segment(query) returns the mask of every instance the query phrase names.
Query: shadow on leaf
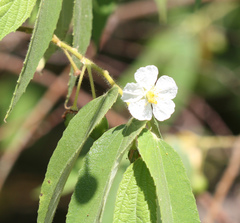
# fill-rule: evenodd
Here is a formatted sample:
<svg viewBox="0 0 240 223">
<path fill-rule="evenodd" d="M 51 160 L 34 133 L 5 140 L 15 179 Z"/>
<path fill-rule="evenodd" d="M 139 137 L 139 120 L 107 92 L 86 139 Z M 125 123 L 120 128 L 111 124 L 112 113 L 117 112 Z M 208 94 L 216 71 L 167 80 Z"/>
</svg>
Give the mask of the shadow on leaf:
<svg viewBox="0 0 240 223">
<path fill-rule="evenodd" d="M 97 189 L 98 184 L 96 178 L 89 173 L 88 168 L 88 159 L 86 159 L 85 166 L 85 171 L 84 175 L 80 177 L 76 185 L 75 194 L 76 199 L 79 203 L 83 204 L 89 202 L 87 201 L 91 200 L 95 193 Z"/>
</svg>

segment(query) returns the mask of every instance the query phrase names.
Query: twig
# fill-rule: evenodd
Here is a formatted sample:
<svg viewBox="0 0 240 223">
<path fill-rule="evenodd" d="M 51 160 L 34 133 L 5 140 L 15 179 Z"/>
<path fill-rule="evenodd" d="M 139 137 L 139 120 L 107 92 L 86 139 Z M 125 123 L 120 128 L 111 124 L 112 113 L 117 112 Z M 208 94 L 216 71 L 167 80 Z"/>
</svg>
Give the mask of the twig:
<svg viewBox="0 0 240 223">
<path fill-rule="evenodd" d="M 87 65 L 85 66 L 89 66 L 106 79 L 111 86 L 117 86 L 119 90 L 119 94 L 123 95 L 122 94 L 122 90 L 115 82 L 109 74 L 109 72 L 108 71 L 103 69 L 90 60 L 86 58 L 82 55 L 74 48 L 63 42 L 55 35 L 54 35 L 52 39 L 52 42 L 62 49 L 66 50 L 76 57 L 82 62 L 80 63 Z"/>
<path fill-rule="evenodd" d="M 85 74 L 86 66 L 87 65 L 83 65 L 79 80 L 78 81 L 77 87 L 75 95 L 75 98 L 72 106 L 71 107 L 72 110 L 77 111 L 78 111 L 77 103 L 78 99 L 79 93 L 81 86 L 84 74 Z"/>
<path fill-rule="evenodd" d="M 91 67 L 89 66 L 87 66 L 88 73 L 91 89 L 93 98 L 96 98 L 96 94 L 94 84 L 92 73 Z"/>
<path fill-rule="evenodd" d="M 59 107 L 55 109 L 52 113 L 47 116 L 42 124 L 40 125 L 39 130 L 34 136 L 28 144 L 27 146 L 29 146 L 33 144 L 39 139 L 43 136 L 45 135 L 52 129 L 63 121 L 61 117 L 65 110 L 63 106 L 61 104 Z M 113 110 L 112 109 L 107 112 L 106 116 L 109 123 L 109 127 L 111 128 L 122 124 L 126 124 L 127 123 L 127 119 L 126 119 L 119 114 Z M 80 90 L 78 100 L 78 107 L 80 108 L 82 107 L 93 99 L 90 94 L 82 90 Z M 71 95 L 70 100 L 72 103 L 74 100 L 74 96 L 76 92 L 76 91 L 75 87 L 73 90 L 73 94 Z"/>
<path fill-rule="evenodd" d="M 42 133 L 32 140 L 32 137 L 39 127 L 39 125 L 49 111 L 55 103 L 60 97 L 65 97 L 67 89 L 67 84 L 68 74 L 69 66 L 58 79 L 53 73 L 43 69 L 43 76 L 35 75 L 33 81 L 37 82 L 49 88 L 48 90 L 29 116 L 27 121 L 23 124 L 16 137 L 16 141 L 13 140 L 11 145 L 5 151 L 0 159 L 0 191 L 14 164 L 23 150 L 31 143 L 32 143 L 49 130 L 49 127 L 45 127 Z M 4 70 L 9 71 L 16 74 L 20 73 L 23 61 L 19 58 L 15 56 L 6 54 L 4 53 L 0 53 L 1 60 L 0 61 L 0 70 Z M 108 119 L 110 127 L 126 123 L 127 120 L 112 110 L 106 114 Z M 78 106 L 81 107 L 88 103 L 92 98 L 90 95 L 81 90 L 79 94 L 78 101 Z M 70 100 L 73 101 L 74 99 L 75 90 L 74 89 Z M 1 131 L 6 128 L 5 126 L 1 126 Z M 19 137 L 19 133 L 24 134 Z M 58 120 L 55 124 L 59 123 Z M 53 127 L 54 124 L 50 126 Z M 14 64 L 15 66 L 10 65 Z"/>
<path fill-rule="evenodd" d="M 208 213 L 207 216 L 204 221 L 206 223 L 212 223 L 216 217 L 227 194 L 238 174 L 240 166 L 240 137 L 238 137 L 235 142 L 233 146 L 233 149 L 229 164 L 222 177 L 216 189 L 213 199 L 213 201 L 211 205 Z"/>
<path fill-rule="evenodd" d="M 203 216 L 204 214 L 205 213 L 201 213 L 201 205 L 203 209 L 208 210 L 209 206 L 211 206 L 213 199 L 210 193 L 208 192 L 204 192 L 204 193 L 198 196 L 197 198 L 197 202 L 199 210 L 200 216 Z M 221 208 L 220 208 L 217 217 L 216 215 L 216 220 L 220 223 L 236 223 L 232 221 L 231 222 L 229 214 L 227 213 L 225 209 Z"/>
<path fill-rule="evenodd" d="M 70 55 L 66 49 L 63 49 L 63 51 L 67 57 L 74 71 L 74 75 L 76 76 L 80 75 L 81 71 L 80 71 Z"/>
<path fill-rule="evenodd" d="M 218 113 L 209 105 L 207 103 L 204 99 L 200 98 L 201 97 L 194 96 L 190 104 L 190 111 L 191 111 L 195 114 L 197 118 L 206 123 L 216 135 L 232 135 L 232 132 L 224 122 Z"/>
</svg>

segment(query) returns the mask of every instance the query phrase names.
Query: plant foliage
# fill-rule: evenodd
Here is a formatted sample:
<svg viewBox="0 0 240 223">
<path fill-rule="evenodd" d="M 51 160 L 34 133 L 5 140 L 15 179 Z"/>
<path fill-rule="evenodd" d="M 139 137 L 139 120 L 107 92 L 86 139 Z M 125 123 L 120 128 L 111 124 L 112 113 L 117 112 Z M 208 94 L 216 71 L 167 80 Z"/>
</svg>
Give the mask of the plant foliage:
<svg viewBox="0 0 240 223">
<path fill-rule="evenodd" d="M 78 176 L 75 180 L 76 184 L 70 202 L 66 222 L 72 223 L 81 222 L 102 222 L 104 212 L 115 177 L 120 168 L 123 156 L 127 153 L 134 154 L 120 182 L 114 203 L 113 222 L 162 222 L 166 223 L 185 222 L 195 223 L 200 222 L 195 201 L 187 174 L 180 157 L 176 151 L 162 139 L 158 123 L 154 118 L 151 122 L 130 119 L 127 124 L 118 126 L 107 130 L 106 125 L 102 128 L 104 133 L 101 132 L 101 123 L 106 122 L 105 115 L 117 100 L 118 95 L 122 94 L 122 90 L 113 80 L 107 71 L 103 69 L 84 56 L 92 36 L 95 44 L 99 44 L 101 34 L 108 18 L 115 9 L 117 5 L 116 1 L 104 1 L 100 2 L 93 0 L 70 1 L 64 0 L 41 0 L 34 26 L 27 54 L 8 110 L 5 119 L 7 118 L 25 91 L 32 78 L 41 59 L 45 56 L 47 60 L 58 46 L 64 51 L 73 68 L 70 75 L 67 100 L 70 96 L 73 88 L 77 83 L 76 99 L 78 95 L 84 73 L 87 69 L 92 90 L 92 70 L 101 75 L 111 86 L 107 93 L 94 99 L 77 112 L 76 100 L 71 108 L 78 114 L 72 116 L 49 162 L 44 180 L 41 187 L 38 217 L 38 223 L 48 223 L 52 222 L 65 185 L 74 167 L 78 163 L 80 154 L 84 146 L 90 151 L 82 158 Z M 172 75 L 183 89 L 184 87 L 177 75 L 181 72 L 188 81 L 184 91 L 180 91 L 180 97 L 184 99 L 191 89 L 195 82 L 195 70 L 198 63 L 199 49 L 196 39 L 189 31 L 183 31 L 180 36 L 177 29 L 164 35 L 158 34 L 153 39 L 148 49 L 133 67 L 149 60 L 150 64 L 161 60 L 163 65 L 167 60 L 168 67 L 158 67 Z M 0 4 L 0 39 L 12 32 L 17 30 L 30 15 L 36 0 L 3 0 Z M 167 6 L 165 0 L 156 1 L 161 21 L 167 22 Z M 129 74 L 118 80 L 120 84 L 127 83 L 130 79 Z M 100 133 L 95 139 L 91 134 L 96 127 Z M 152 48 L 161 48 L 162 54 L 158 56 Z M 70 38 L 66 35 L 71 31 Z M 180 66 L 175 65 L 181 61 Z M 171 44 L 174 38 L 175 43 Z M 66 40 L 67 44 L 61 40 Z"/>
</svg>

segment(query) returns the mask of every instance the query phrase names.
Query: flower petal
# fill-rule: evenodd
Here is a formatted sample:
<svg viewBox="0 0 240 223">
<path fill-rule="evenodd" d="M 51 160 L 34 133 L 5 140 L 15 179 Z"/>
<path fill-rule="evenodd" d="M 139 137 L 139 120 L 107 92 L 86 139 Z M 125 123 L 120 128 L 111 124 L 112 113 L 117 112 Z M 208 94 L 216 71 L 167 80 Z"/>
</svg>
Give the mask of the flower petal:
<svg viewBox="0 0 240 223">
<path fill-rule="evenodd" d="M 139 120 L 151 120 L 152 116 L 152 108 L 150 103 L 148 103 L 147 99 L 142 99 L 136 102 L 130 103 L 128 107 L 129 111 L 133 117 Z"/>
<path fill-rule="evenodd" d="M 178 88 L 173 78 L 172 78 L 168 76 L 164 75 L 160 77 L 157 82 L 155 88 L 159 95 L 157 95 L 161 98 L 166 99 L 171 99 L 175 98 L 178 90 Z"/>
<path fill-rule="evenodd" d="M 149 65 L 149 66 L 139 68 L 134 75 L 136 82 L 138 83 L 147 90 L 150 90 L 154 85 L 157 79 L 158 75 L 158 71 L 157 67 L 153 65 Z"/>
<path fill-rule="evenodd" d="M 156 103 L 158 104 L 152 104 L 153 108 L 153 113 L 157 120 L 162 121 L 163 121 L 170 118 L 170 116 L 171 116 L 175 109 L 175 103 L 171 100 L 160 100 Z"/>
<path fill-rule="evenodd" d="M 124 102 L 135 102 L 141 99 L 144 95 L 144 91 L 142 87 L 137 83 L 129 83 L 124 87 L 123 92 L 123 94 L 121 98 Z"/>
</svg>

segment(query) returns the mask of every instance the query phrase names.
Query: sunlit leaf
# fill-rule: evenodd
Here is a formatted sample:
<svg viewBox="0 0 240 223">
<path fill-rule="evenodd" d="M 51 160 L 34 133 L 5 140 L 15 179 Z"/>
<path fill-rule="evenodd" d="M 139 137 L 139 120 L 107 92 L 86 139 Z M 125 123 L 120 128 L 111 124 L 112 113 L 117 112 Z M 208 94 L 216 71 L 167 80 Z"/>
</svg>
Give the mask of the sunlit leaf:
<svg viewBox="0 0 240 223">
<path fill-rule="evenodd" d="M 42 185 L 40 196 L 40 204 L 38 212 L 38 222 L 51 222 L 52 220 L 61 195 L 64 186 L 74 164 L 82 148 L 88 137 L 96 125 L 98 124 L 115 101 L 118 95 L 118 88 L 113 87 L 108 93 L 92 101 L 82 108 L 74 117 L 70 122 L 58 144 L 49 162 L 47 172 L 44 181 Z"/>
<path fill-rule="evenodd" d="M 157 222 L 157 216 L 156 189 L 153 180 L 145 163 L 139 157 L 134 163 L 130 165 L 126 171 L 123 176 L 122 182 L 120 183 L 117 195 L 116 204 L 114 214 L 114 218 L 113 222 L 127 222 L 131 223 L 138 222 L 149 222 L 153 223 Z"/>
<path fill-rule="evenodd" d="M 125 126 L 123 125 L 109 130 L 100 137 L 93 145 L 86 157 L 85 156 L 83 167 L 82 167 L 77 185 L 70 202 L 67 218 L 67 223 L 88 223 L 97 222 L 102 216 L 109 191 L 119 166 L 121 160 L 124 153 L 135 138 L 141 131 L 144 127 L 146 123 L 133 119 Z"/>
<path fill-rule="evenodd" d="M 15 31 L 19 26 L 21 26 L 30 15 L 33 8 L 35 4 L 36 0 L 1 0 L 0 3 L 0 40 L 5 36 L 11 32 Z"/>
<path fill-rule="evenodd" d="M 62 8 L 57 25 L 56 29 L 54 32 L 54 33 L 59 39 L 64 41 L 67 35 L 72 18 L 73 6 L 73 0 L 62 0 Z M 49 58 L 58 48 L 56 45 L 52 44 L 50 44 L 50 45 L 46 52 L 44 56 L 45 60 L 48 60 Z"/>
<path fill-rule="evenodd" d="M 33 77 L 39 62 L 48 47 L 50 42 L 58 20 L 61 9 L 62 4 L 62 0 L 54 0 L 56 1 L 48 0 L 42 0 L 40 6 L 32 37 L 28 51 L 25 59 L 24 64 L 17 83 L 9 108 L 5 117 L 5 120 L 10 113 L 17 102 L 25 91 L 30 81 Z"/>
<path fill-rule="evenodd" d="M 186 171 L 180 158 L 176 151 L 172 148 L 165 142 L 152 133 L 148 130 L 144 130 L 138 138 L 138 148 L 140 153 L 143 160 L 146 164 L 154 181 L 156 186 L 157 196 L 158 202 L 160 206 L 161 216 L 163 222 L 171 223 L 178 222 L 188 222 L 195 223 L 200 222 L 197 209 L 196 204 L 191 188 L 189 180 L 187 176 Z"/>
</svg>

